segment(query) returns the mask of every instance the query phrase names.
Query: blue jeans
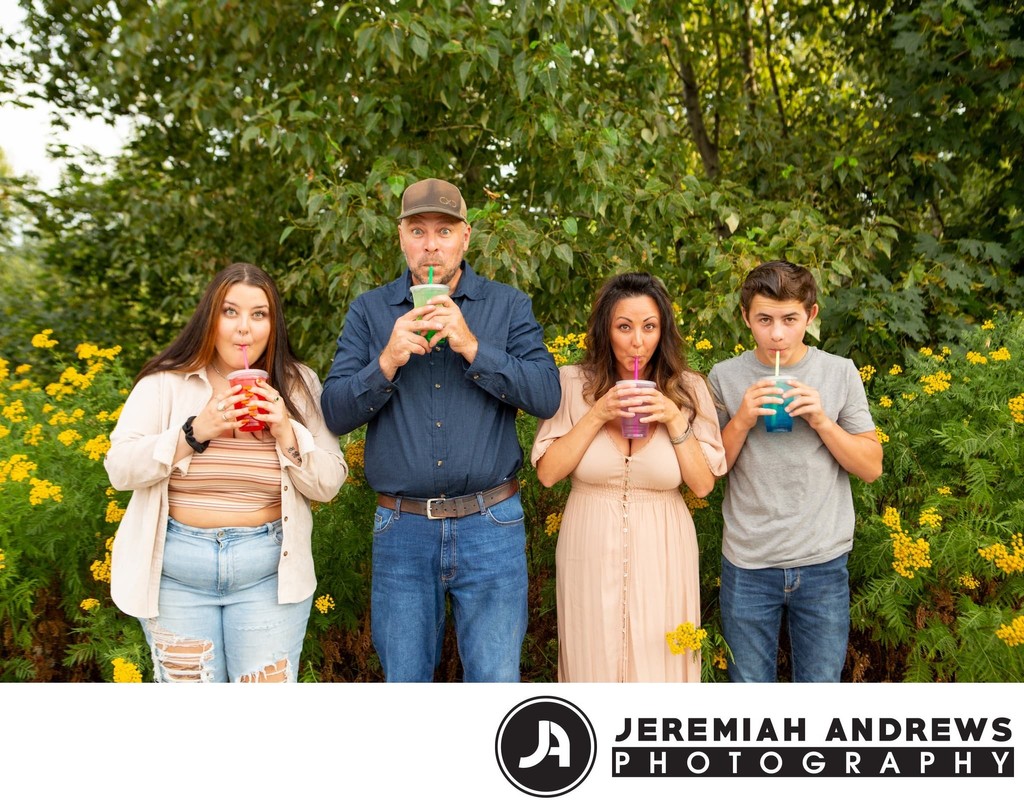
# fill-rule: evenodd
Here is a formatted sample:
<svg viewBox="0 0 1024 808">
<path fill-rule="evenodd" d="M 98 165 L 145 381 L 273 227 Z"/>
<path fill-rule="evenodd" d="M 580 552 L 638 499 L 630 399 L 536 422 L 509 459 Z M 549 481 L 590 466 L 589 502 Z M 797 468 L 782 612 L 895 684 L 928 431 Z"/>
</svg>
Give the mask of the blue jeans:
<svg viewBox="0 0 1024 808">
<path fill-rule="evenodd" d="M 723 634 L 733 656 L 727 668 L 732 682 L 773 682 L 777 680 L 777 661 L 779 634 L 783 616 L 787 618 L 791 651 L 792 681 L 797 682 L 839 682 L 847 651 L 850 602 L 846 554 L 825 563 L 785 569 L 772 568 L 754 569 L 739 568 L 722 557 L 720 604 Z"/>
<path fill-rule="evenodd" d="M 440 659 L 446 616 L 446 595 L 450 597 L 465 682 L 518 682 L 520 675 L 520 656 L 527 625 L 527 582 L 524 517 L 520 498 L 517 494 L 481 512 L 459 518 L 431 519 L 378 506 L 375 513 L 371 607 L 372 638 L 388 682 L 431 682 Z"/>
<path fill-rule="evenodd" d="M 295 681 L 313 596 L 299 603 L 278 604 L 278 570 L 283 535 L 280 520 L 257 527 L 196 528 L 168 519 L 159 596 L 159 616 L 141 620 L 152 654 L 156 682 Z"/>
</svg>

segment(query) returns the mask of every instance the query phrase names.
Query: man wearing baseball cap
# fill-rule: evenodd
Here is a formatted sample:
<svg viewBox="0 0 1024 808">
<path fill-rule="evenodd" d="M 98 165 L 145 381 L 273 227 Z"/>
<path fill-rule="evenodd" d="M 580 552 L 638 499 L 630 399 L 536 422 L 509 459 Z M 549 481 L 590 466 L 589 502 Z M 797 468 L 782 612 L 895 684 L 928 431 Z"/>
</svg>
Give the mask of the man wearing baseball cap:
<svg viewBox="0 0 1024 808">
<path fill-rule="evenodd" d="M 559 376 L 525 293 L 477 275 L 464 259 L 471 233 L 465 200 L 456 185 L 433 177 L 411 184 L 403 194 L 397 234 L 408 267 L 399 279 L 359 296 L 351 305 L 323 391 L 322 404 L 328 428 L 343 435 L 366 423 L 365 474 L 378 499 L 374 527 L 371 614 L 373 640 L 388 681 L 432 681 L 440 659 L 447 603 L 450 598 L 465 682 L 518 681 L 521 649 L 526 630 L 527 580 L 523 515 L 516 475 L 523 461 L 514 423 L 518 408 L 543 419 L 553 415 L 560 402 Z M 410 287 L 431 280 L 450 289 L 415 307 Z"/>
</svg>

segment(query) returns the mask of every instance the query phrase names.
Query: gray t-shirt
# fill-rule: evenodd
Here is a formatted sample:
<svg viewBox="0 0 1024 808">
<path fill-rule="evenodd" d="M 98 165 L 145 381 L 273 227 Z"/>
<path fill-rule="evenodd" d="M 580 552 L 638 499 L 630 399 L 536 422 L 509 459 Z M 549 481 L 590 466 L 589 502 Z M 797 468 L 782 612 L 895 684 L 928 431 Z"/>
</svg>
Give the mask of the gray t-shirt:
<svg viewBox="0 0 1024 808">
<path fill-rule="evenodd" d="M 788 568 L 828 562 L 851 550 L 855 519 L 849 476 L 803 417 L 794 417 L 792 433 L 767 433 L 760 416 L 729 472 L 723 506 L 723 556 L 740 568 Z M 874 430 L 862 381 L 853 361 L 811 347 L 798 363 L 782 371 L 818 390 L 825 414 L 851 435 Z M 709 376 L 722 429 L 736 413 L 749 386 L 760 377 L 774 375 L 774 368 L 761 363 L 751 350 L 713 366 Z"/>
</svg>

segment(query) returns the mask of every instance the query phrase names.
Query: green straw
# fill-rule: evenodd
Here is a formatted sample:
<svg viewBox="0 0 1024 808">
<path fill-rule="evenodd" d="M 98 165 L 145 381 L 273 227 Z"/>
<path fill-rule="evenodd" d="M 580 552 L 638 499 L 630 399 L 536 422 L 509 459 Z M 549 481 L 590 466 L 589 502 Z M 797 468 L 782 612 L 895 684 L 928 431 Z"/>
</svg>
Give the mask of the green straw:
<svg viewBox="0 0 1024 808">
<path fill-rule="evenodd" d="M 433 284 L 434 267 L 430 265 L 429 269 L 428 278 L 428 284 Z"/>
</svg>

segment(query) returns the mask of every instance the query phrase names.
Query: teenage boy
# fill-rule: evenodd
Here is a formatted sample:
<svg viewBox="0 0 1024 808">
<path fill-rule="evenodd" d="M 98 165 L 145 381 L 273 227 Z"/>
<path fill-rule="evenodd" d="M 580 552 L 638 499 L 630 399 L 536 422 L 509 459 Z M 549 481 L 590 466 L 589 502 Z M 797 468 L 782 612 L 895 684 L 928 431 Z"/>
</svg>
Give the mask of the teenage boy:
<svg viewBox="0 0 1024 808">
<path fill-rule="evenodd" d="M 724 637 L 733 654 L 728 670 L 731 682 L 776 682 L 779 632 L 785 616 L 790 640 L 792 679 L 797 682 L 839 682 L 846 655 L 849 626 L 848 554 L 852 546 L 855 520 L 849 474 L 871 483 L 882 474 L 882 453 L 859 373 L 852 361 L 804 344 L 805 332 L 818 314 L 816 283 L 808 269 L 783 261 L 772 261 L 751 270 L 740 290 L 741 313 L 757 348 L 715 365 L 708 377 L 716 399 L 729 472 L 723 506 L 724 526 L 720 602 Z M 792 432 L 767 432 L 759 417 L 773 414 L 766 404 L 781 402 L 793 419 Z M 771 381 L 778 357 L 781 375 L 792 387 L 784 392 Z"/>
</svg>

